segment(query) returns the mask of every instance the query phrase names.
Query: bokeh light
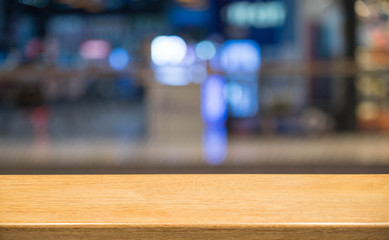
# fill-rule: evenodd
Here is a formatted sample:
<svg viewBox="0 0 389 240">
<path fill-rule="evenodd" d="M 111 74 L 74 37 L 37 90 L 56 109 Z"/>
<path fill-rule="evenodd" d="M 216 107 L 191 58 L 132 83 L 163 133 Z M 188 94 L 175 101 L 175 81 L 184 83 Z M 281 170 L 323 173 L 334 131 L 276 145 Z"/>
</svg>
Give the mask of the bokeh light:
<svg viewBox="0 0 389 240">
<path fill-rule="evenodd" d="M 159 66 L 176 65 L 180 64 L 186 55 L 187 50 L 187 46 L 184 40 L 177 36 L 158 36 L 152 41 L 151 46 L 151 55 L 152 61 L 155 65 Z"/>
<path fill-rule="evenodd" d="M 211 59 L 215 56 L 216 52 L 216 48 L 214 44 L 212 42 L 205 40 L 206 41 L 202 41 L 197 44 L 195 49 L 197 57 L 202 60 L 206 61 Z"/>
<path fill-rule="evenodd" d="M 110 45 L 107 41 L 103 40 L 88 40 L 81 44 L 80 49 L 80 51 L 79 49 L 80 54 L 84 59 L 93 60 L 103 59 L 107 57 L 109 54 L 110 49 Z"/>
<path fill-rule="evenodd" d="M 218 75 L 212 75 L 202 83 L 201 103 L 202 115 L 204 122 L 208 124 L 222 124 L 226 121 L 227 115 L 227 105 L 225 100 L 224 91 L 225 86 L 226 82 L 222 76 Z"/>
<path fill-rule="evenodd" d="M 261 64 L 260 49 L 257 43 L 251 40 L 230 40 L 225 43 L 222 48 L 221 57 L 221 64 L 223 69 L 227 72 L 255 72 L 259 70 Z"/>
<path fill-rule="evenodd" d="M 109 63 L 112 68 L 116 70 L 122 70 L 128 65 L 130 58 L 128 53 L 125 49 L 121 48 L 116 48 L 110 53 L 109 58 Z"/>
<path fill-rule="evenodd" d="M 225 127 L 221 126 L 217 126 L 213 127 L 209 127 L 205 128 L 203 132 L 202 143 L 203 153 L 203 157 L 208 164 L 213 165 L 219 165 L 224 162 L 227 156 L 227 149 L 228 145 L 227 136 L 227 131 Z"/>
<path fill-rule="evenodd" d="M 164 67 L 158 67 L 155 71 L 155 77 L 158 82 L 165 85 L 176 86 L 181 86 L 189 84 L 191 79 L 188 76 L 188 69 L 184 67 L 176 66 L 168 66 Z"/>
<path fill-rule="evenodd" d="M 258 90 L 257 83 L 254 81 L 249 83 L 247 82 L 244 83 L 236 81 L 232 81 L 227 84 L 227 90 L 229 109 L 229 114 L 234 117 L 240 118 L 253 117 L 258 111 Z"/>
</svg>

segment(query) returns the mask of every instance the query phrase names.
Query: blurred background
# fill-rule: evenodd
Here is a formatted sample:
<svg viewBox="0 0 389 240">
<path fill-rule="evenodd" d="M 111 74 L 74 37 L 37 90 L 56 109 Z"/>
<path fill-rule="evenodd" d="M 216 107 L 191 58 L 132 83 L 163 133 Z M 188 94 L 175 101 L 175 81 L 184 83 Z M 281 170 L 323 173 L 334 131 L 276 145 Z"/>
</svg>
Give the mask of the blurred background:
<svg viewBox="0 0 389 240">
<path fill-rule="evenodd" d="M 0 173 L 294 173 L 389 173 L 389 0 L 115 0 L 0 0 Z"/>
</svg>

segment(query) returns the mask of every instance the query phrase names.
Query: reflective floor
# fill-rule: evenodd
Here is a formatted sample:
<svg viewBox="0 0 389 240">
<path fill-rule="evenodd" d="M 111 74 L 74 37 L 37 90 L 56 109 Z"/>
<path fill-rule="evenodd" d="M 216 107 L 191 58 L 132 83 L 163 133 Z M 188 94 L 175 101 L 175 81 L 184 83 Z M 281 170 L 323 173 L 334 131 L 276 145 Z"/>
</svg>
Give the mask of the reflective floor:
<svg viewBox="0 0 389 240">
<path fill-rule="evenodd" d="M 84 172 L 93 173 L 121 173 L 200 172 L 230 172 L 235 173 L 254 172 L 327 173 L 387 173 L 389 169 L 389 147 L 389 136 L 364 135 L 351 134 L 339 136 L 327 136 L 304 139 L 288 137 L 250 138 L 231 138 L 227 140 L 213 140 L 208 147 L 203 145 L 201 139 L 174 141 L 150 141 L 137 142 L 128 140 L 114 141 L 103 140 L 99 141 L 86 141 L 75 140 L 27 143 L 22 141 L 6 141 L 2 140 L 0 150 L 1 160 L 1 173 L 10 173 L 80 173 Z"/>
</svg>

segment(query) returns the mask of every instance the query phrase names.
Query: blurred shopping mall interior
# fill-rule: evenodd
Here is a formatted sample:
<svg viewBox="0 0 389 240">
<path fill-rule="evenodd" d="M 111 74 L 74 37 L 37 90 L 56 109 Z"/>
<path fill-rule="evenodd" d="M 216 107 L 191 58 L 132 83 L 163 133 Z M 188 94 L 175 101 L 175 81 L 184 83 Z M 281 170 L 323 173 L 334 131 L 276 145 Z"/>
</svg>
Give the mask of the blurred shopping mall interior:
<svg viewBox="0 0 389 240">
<path fill-rule="evenodd" d="M 389 173 L 389 0 L 0 0 L 0 174 L 31 173 L 326 173 Z"/>
</svg>

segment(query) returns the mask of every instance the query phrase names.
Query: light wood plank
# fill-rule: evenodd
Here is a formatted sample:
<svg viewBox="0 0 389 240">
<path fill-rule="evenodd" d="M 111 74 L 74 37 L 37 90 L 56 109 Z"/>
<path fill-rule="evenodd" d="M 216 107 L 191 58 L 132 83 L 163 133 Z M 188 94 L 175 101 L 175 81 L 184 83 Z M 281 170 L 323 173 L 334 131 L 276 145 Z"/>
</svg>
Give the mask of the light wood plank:
<svg viewBox="0 0 389 240">
<path fill-rule="evenodd" d="M 19 175 L 2 175 L 0 179 L 0 239 L 177 239 L 389 239 L 389 175 Z"/>
</svg>

